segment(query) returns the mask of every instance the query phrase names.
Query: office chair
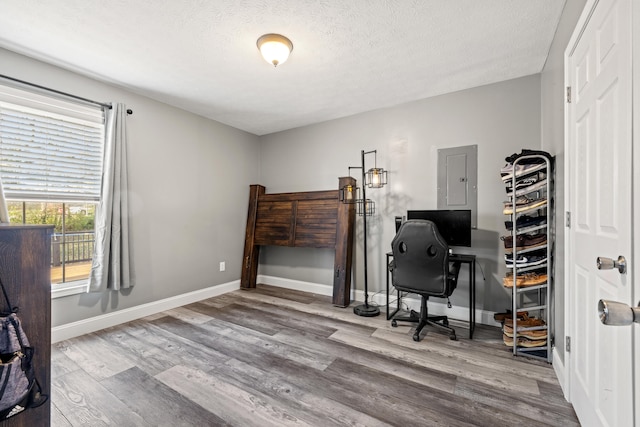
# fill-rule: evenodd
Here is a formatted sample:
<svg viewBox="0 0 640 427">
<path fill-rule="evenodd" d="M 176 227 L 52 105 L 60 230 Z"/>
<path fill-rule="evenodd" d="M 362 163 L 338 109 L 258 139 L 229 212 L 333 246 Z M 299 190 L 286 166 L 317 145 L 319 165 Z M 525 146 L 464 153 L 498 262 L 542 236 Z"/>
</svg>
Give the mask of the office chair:
<svg viewBox="0 0 640 427">
<path fill-rule="evenodd" d="M 391 243 L 393 256 L 393 260 L 389 266 L 392 276 L 392 283 L 397 290 L 421 295 L 421 309 L 419 314 L 412 310 L 409 317 L 394 316 L 391 325 L 396 328 L 398 321 L 418 322 L 413 338 L 414 341 L 419 341 L 421 332 L 427 324 L 449 332 L 450 339 L 456 340 L 455 330 L 450 327 L 447 316 L 428 316 L 427 302 L 430 296 L 448 298 L 456 287 L 460 266 L 460 262 L 449 263 L 449 247 L 438 231 L 434 223 L 427 220 L 408 220 L 402 224 L 398 232 Z"/>
</svg>

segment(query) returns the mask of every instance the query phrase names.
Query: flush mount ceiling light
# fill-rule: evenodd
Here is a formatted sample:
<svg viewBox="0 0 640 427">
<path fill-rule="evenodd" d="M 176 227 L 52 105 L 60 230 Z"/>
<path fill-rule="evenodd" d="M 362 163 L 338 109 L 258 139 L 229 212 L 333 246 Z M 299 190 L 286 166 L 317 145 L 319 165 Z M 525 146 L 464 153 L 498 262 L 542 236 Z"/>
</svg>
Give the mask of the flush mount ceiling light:
<svg viewBox="0 0 640 427">
<path fill-rule="evenodd" d="M 278 34 L 266 34 L 257 39 L 257 46 L 265 60 L 269 63 L 274 65 L 274 67 L 285 62 L 288 58 L 290 53 L 293 49 L 293 43 L 287 38 Z"/>
</svg>

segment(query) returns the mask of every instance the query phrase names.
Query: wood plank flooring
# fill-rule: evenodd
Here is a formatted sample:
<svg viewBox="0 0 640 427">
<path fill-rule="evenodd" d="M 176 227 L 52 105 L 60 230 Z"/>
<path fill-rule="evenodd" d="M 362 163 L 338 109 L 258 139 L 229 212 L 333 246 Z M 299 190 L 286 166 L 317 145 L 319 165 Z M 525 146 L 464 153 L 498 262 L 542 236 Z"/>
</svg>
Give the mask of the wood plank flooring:
<svg viewBox="0 0 640 427">
<path fill-rule="evenodd" d="M 392 328 L 384 315 L 374 318 L 356 317 L 351 310 L 333 307 L 328 297 L 261 285 L 253 291 L 237 291 L 53 345 L 52 359 L 52 426 L 61 426 L 409 426 L 580 426 L 572 408 L 564 399 L 551 365 L 535 360 L 513 357 L 498 328 L 478 325 L 472 341 L 464 322 L 451 322 L 457 331 L 458 342 L 430 328 L 418 344 L 412 340 L 411 325 Z"/>
<path fill-rule="evenodd" d="M 92 264 L 91 262 L 76 262 L 72 263 L 68 263 L 65 267 L 65 281 L 68 282 L 76 280 L 87 279 L 89 276 Z M 62 283 L 62 272 L 63 268 L 60 264 L 60 266 L 51 266 L 51 283 L 54 284 Z"/>
</svg>

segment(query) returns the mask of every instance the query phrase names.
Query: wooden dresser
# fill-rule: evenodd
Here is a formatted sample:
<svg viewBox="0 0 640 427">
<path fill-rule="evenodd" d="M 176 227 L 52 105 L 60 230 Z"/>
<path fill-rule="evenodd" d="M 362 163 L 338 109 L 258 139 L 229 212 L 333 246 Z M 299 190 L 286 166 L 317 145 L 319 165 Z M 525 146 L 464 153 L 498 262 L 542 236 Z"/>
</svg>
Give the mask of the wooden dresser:
<svg viewBox="0 0 640 427">
<path fill-rule="evenodd" d="M 51 280 L 50 276 L 51 250 L 50 241 L 54 226 L 24 225 L 10 225 L 2 224 L 0 228 L 0 277 L 7 291 L 11 303 L 19 308 L 18 315 L 21 319 L 23 328 L 31 344 L 35 349 L 33 364 L 36 376 L 42 387 L 42 393 L 50 396 L 51 323 Z M 36 408 L 29 409 L 1 423 L 1 427 L 37 427 L 50 425 L 50 400 Z M 4 310 L 4 299 L 0 299 Z"/>
</svg>

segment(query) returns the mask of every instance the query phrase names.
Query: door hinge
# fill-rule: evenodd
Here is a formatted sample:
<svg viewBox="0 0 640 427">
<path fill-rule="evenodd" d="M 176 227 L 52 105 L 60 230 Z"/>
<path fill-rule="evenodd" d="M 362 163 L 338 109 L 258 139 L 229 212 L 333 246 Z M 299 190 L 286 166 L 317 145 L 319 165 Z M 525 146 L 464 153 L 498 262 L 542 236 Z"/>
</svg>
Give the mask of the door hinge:
<svg viewBox="0 0 640 427">
<path fill-rule="evenodd" d="M 567 336 L 566 339 L 565 351 L 568 352 L 572 351 L 571 350 L 571 340 L 570 336 Z"/>
<path fill-rule="evenodd" d="M 566 101 L 567 103 L 571 103 L 571 88 L 572 87 L 568 86 L 566 88 Z"/>
<path fill-rule="evenodd" d="M 571 214 L 568 210 L 566 213 L 566 226 L 567 228 L 571 228 Z"/>
</svg>

